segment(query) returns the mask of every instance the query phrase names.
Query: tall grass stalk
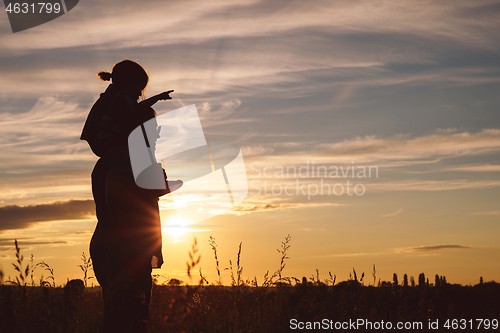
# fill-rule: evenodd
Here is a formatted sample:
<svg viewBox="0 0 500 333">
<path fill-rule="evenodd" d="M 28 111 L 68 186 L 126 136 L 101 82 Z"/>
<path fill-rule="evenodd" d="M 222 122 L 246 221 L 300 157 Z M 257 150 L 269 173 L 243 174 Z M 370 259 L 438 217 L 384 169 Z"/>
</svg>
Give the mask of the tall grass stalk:
<svg viewBox="0 0 500 333">
<path fill-rule="evenodd" d="M 20 249 L 18 245 L 17 239 L 15 239 L 15 243 L 16 259 L 17 264 L 13 263 L 14 268 L 19 274 L 19 276 L 16 276 L 16 281 L 8 281 L 15 284 L 19 286 L 25 286 L 26 284 L 25 280 L 27 277 L 29 273 L 30 269 L 30 265 L 27 265 L 25 269 L 22 268 L 22 263 L 24 259 L 24 256 L 20 254 Z"/>
<path fill-rule="evenodd" d="M 276 250 L 281 254 L 281 257 L 280 266 L 277 272 L 278 278 L 278 282 L 283 282 L 282 276 L 282 272 L 286 265 L 285 260 L 290 258 L 287 255 L 287 251 L 288 251 L 290 247 L 291 236 L 292 235 L 288 234 L 285 239 L 286 240 L 281 243 L 281 248 Z"/>
<path fill-rule="evenodd" d="M 186 262 L 187 268 L 187 274 L 190 279 L 192 279 L 191 274 L 191 270 L 195 268 L 195 266 L 199 263 L 201 259 L 201 255 L 196 256 L 198 252 L 197 245 L 197 240 L 198 239 L 194 238 L 194 242 L 189 252 L 189 256 L 190 260 Z"/>
<path fill-rule="evenodd" d="M 240 266 L 240 260 L 241 252 L 242 242 L 240 242 L 239 247 L 238 255 L 237 256 L 237 286 L 240 286 L 241 282 L 241 276 L 243 269 L 244 268 Z"/>
<path fill-rule="evenodd" d="M 37 263 L 35 267 L 37 267 L 39 266 L 43 268 L 48 271 L 50 275 L 45 279 L 43 278 L 43 274 L 41 275 L 40 282 L 40 286 L 44 286 L 53 287 L 55 288 L 55 284 L 54 271 L 48 264 L 43 261 L 42 261 L 38 263 Z M 51 282 L 48 281 L 51 280 Z"/>
<path fill-rule="evenodd" d="M 218 258 L 217 253 L 217 245 L 214 237 L 210 236 L 209 241 L 209 243 L 214 253 L 214 255 L 216 263 L 216 268 L 218 276 L 218 285 L 222 285 L 221 276 Z"/>
<path fill-rule="evenodd" d="M 87 259 L 87 256 L 84 251 L 82 254 L 81 261 L 82 259 L 82 264 L 78 265 L 81 269 L 84 274 L 84 280 L 83 278 L 84 284 L 84 286 L 87 287 L 87 281 L 93 278 L 88 276 L 90 268 L 91 270 L 92 268 L 92 263 L 90 255 Z"/>
</svg>

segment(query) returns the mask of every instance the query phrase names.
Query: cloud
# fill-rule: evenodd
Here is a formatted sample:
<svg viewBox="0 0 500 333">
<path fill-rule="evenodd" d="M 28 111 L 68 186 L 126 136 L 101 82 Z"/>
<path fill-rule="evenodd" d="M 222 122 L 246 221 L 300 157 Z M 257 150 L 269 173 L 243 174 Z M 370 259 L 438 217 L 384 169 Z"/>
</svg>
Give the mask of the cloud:
<svg viewBox="0 0 500 333">
<path fill-rule="evenodd" d="M 500 215 L 500 211 L 496 210 L 497 211 L 481 211 L 470 213 L 470 215 L 477 216 L 496 216 Z"/>
<path fill-rule="evenodd" d="M 243 215 L 252 213 L 270 211 L 282 209 L 303 208 L 309 208 L 321 206 L 342 206 L 342 204 L 330 203 L 266 203 L 260 203 L 265 200 L 259 200 L 259 203 L 254 201 L 245 200 L 244 202 L 235 207 L 231 210 L 226 213 L 230 214 Z M 273 201 L 273 199 L 269 199 L 271 200 L 266 201 Z"/>
<path fill-rule="evenodd" d="M 88 111 L 83 109 L 76 103 L 63 101 L 53 96 L 40 97 L 28 112 L 6 112 L 2 114 L 2 120 L 0 124 L 0 130 L 3 134 L 0 138 L 0 148 L 6 158 L 6 162 L 18 161 L 19 157 L 25 157 L 30 154 L 30 164 L 38 156 L 44 157 L 36 160 L 37 163 L 49 163 L 60 162 L 64 160 L 89 159 L 90 154 L 75 154 L 84 146 L 79 139 L 80 133 Z"/>
<path fill-rule="evenodd" d="M 399 214 L 403 211 L 403 208 L 400 208 L 399 210 L 393 213 L 386 214 L 384 215 L 379 216 L 381 217 L 390 217 L 395 216 Z"/>
<path fill-rule="evenodd" d="M 500 165 L 482 164 L 484 165 L 468 165 L 449 168 L 447 170 L 451 171 L 455 171 L 476 172 L 496 172 L 500 171 Z"/>
<path fill-rule="evenodd" d="M 366 192 L 414 191 L 447 191 L 471 189 L 488 189 L 496 187 L 500 187 L 500 180 L 486 180 L 462 179 L 458 178 L 438 180 L 421 179 L 391 180 L 385 177 L 383 171 L 380 171 L 380 178 L 376 178 L 373 173 L 371 178 L 351 178 L 350 176 L 345 178 L 340 173 L 340 178 L 303 178 L 299 177 L 293 178 L 269 178 L 251 179 L 250 182 L 251 189 L 250 194 L 256 195 L 267 192 L 271 197 L 279 194 L 279 188 L 283 189 L 281 195 L 285 196 L 284 188 L 286 187 L 288 193 L 297 197 L 310 195 L 311 197 L 322 196 L 348 196 L 347 190 L 348 186 L 352 195 L 354 191 L 361 196 L 362 190 L 361 188 L 352 189 L 360 184 L 365 187 Z M 274 195 L 272 191 L 273 186 L 276 186 Z M 346 185 L 349 180 L 349 186 Z M 293 173 L 289 176 L 292 177 Z"/>
<path fill-rule="evenodd" d="M 499 129 L 473 129 L 423 135 L 421 122 L 406 130 L 418 116 L 436 127 L 435 119 L 446 119 L 443 126 L 462 127 L 450 122 L 456 113 L 438 113 L 442 105 L 432 105 L 433 116 L 424 105 L 416 117 L 405 111 L 430 99 L 414 87 L 425 87 L 448 95 L 444 102 L 454 104 L 457 96 L 472 96 L 444 88 L 480 85 L 481 93 L 500 81 L 497 34 L 499 22 L 490 12 L 498 10 L 487 1 L 473 3 L 461 1 L 450 4 L 435 2 L 419 6 L 410 1 L 388 1 L 376 6 L 369 1 L 317 1 L 313 3 L 248 0 L 237 4 L 228 0 L 175 2 L 154 0 L 139 8 L 135 2 L 110 0 L 104 3 L 90 0 L 61 18 L 21 34 L 7 34 L 0 42 L 0 96 L 2 119 L 0 123 L 2 162 L 0 169 L 0 199 L 12 203 L 35 203 L 36 198 L 51 200 L 90 197 L 89 172 L 95 159 L 85 143 L 78 140 L 89 107 L 106 85 L 94 76 L 100 70 L 111 70 L 111 65 L 125 57 L 137 59 L 151 74 L 151 93 L 163 87 L 175 89 L 175 101 L 157 105 L 159 111 L 172 109 L 184 104 L 197 103 L 209 141 L 238 141 L 247 145 L 244 155 L 246 161 L 258 160 L 267 165 L 298 165 L 308 159 L 325 164 L 376 162 L 379 167 L 404 168 L 426 163 L 432 164 L 455 157 L 484 155 L 500 151 Z M 487 182 L 452 181 L 425 185 L 432 188 L 470 186 L 485 187 Z M 496 126 L 482 108 L 471 104 L 484 126 Z M 477 102 L 496 103 L 489 96 L 479 95 Z M 373 101 L 390 101 L 380 107 L 393 110 L 376 110 Z M 418 104 L 406 98 L 416 95 Z M 9 28 L 6 20 L 0 28 Z M 127 29 L 132 21 L 136 29 Z M 469 9 L 476 14 L 467 17 Z M 38 185 L 28 189 L 30 182 Z M 396 131 L 405 133 L 390 136 Z"/>
<path fill-rule="evenodd" d="M 87 112 L 75 102 L 66 102 L 52 96 L 38 98 L 27 110 L 8 111 L 3 113 L 0 123 L 0 151 L 2 155 L 2 163 L 0 167 L 0 199 L 7 204 L 14 203 L 18 204 L 20 199 L 25 204 L 61 200 L 69 198 L 85 198 L 90 196 L 89 176 L 92 166 L 96 159 L 93 155 L 85 142 L 78 140 Z"/>
<path fill-rule="evenodd" d="M 21 250 L 22 251 L 26 246 L 30 247 L 34 245 L 54 245 L 69 244 L 67 243 L 69 242 L 60 240 L 56 241 L 31 240 L 31 238 L 17 238 L 18 242 L 18 245 Z M 3 238 L 1 239 L 0 240 L 0 251 L 7 251 L 14 250 L 15 246 L 14 243 L 15 239 L 13 238 Z"/>
<path fill-rule="evenodd" d="M 148 1 L 146 5 L 138 7 L 135 2 L 113 1 L 101 2 L 89 1 L 64 17 L 14 38 L 6 38 L 2 44 L 11 48 L 42 48 L 67 47 L 77 45 L 108 45 L 115 48 L 126 45 L 148 46 L 152 44 L 173 43 L 183 40 L 199 41 L 204 39 L 234 36 L 265 35 L 272 32 L 292 30 L 307 26 L 325 26 L 341 31 L 372 31 L 380 33 L 410 31 L 421 36 L 444 37 L 448 40 L 484 46 L 496 38 L 491 29 L 497 25 L 495 16 L 484 9 L 492 2 L 486 1 L 472 4 L 466 1 L 457 1 L 452 3 L 434 2 L 419 6 L 410 1 L 388 1 L 381 5 L 375 5 L 370 1 L 317 1 L 305 4 L 300 1 L 241 1 L 236 4 L 228 0 L 206 2 L 198 0 L 179 3 L 172 1 Z M 476 16 L 463 17 L 466 10 L 473 10 Z M 136 22 L 137 29 L 127 29 L 129 22 Z M 46 38 L 50 32 L 54 38 Z"/>
<path fill-rule="evenodd" d="M 450 4 L 434 3 L 419 6 L 411 2 L 389 1 L 378 7 L 369 1 L 342 2 L 318 1 L 305 5 L 298 1 L 245 1 L 241 2 L 196 0 L 179 3 L 168 1 L 150 1 L 139 9 L 132 1 L 90 1 L 57 20 L 19 34 L 6 34 L 0 42 L 2 53 L 0 65 L 2 93 L 19 94 L 19 86 L 31 92 L 81 93 L 100 87 L 94 75 L 97 71 L 107 69 L 121 57 L 129 56 L 145 62 L 150 72 L 156 74 L 151 83 L 175 83 L 176 90 L 198 94 L 208 91 L 226 92 L 232 89 L 239 94 L 266 95 L 276 97 L 276 93 L 311 94 L 322 86 L 328 86 L 336 80 L 340 90 L 334 99 L 338 103 L 351 99 L 357 89 L 369 86 L 434 83 L 467 84 L 498 82 L 498 75 L 492 75 L 492 68 L 484 68 L 484 58 L 477 62 L 478 54 L 488 55 L 498 42 L 498 21 L 489 15 L 474 18 L 466 17 L 456 10 L 482 8 L 484 3 L 473 6 L 466 2 Z M 451 66 L 446 64 L 458 58 L 462 63 Z M 130 22 L 134 22 L 136 29 L 128 29 Z"/>
<path fill-rule="evenodd" d="M 333 207 L 344 206 L 344 204 L 338 203 L 294 202 L 291 201 L 295 199 L 291 197 L 286 197 L 286 198 L 273 195 L 253 195 L 249 193 L 245 200 L 228 210 L 221 210 L 222 214 L 239 215 L 244 215 L 253 213 L 266 212 L 285 209 L 295 209 L 321 207 Z M 191 194 L 186 196 L 176 196 L 174 202 L 169 198 L 164 198 L 159 200 L 160 211 L 166 211 L 190 205 L 192 207 L 196 207 L 199 203 L 208 198 L 212 199 L 211 203 L 217 203 L 217 205 L 225 205 L 224 197 L 198 195 L 194 194 Z M 164 216 L 164 219 L 168 219 L 169 217 Z"/>
<path fill-rule="evenodd" d="M 443 245 L 421 246 L 402 249 L 394 249 L 393 251 L 381 252 L 368 252 L 336 254 L 327 254 L 323 255 L 309 256 L 312 258 L 342 257 L 344 257 L 372 256 L 391 255 L 399 253 L 402 251 L 407 252 L 412 252 L 419 253 L 426 252 L 424 253 L 432 252 L 436 252 L 444 250 L 453 249 L 472 249 L 472 247 L 464 245 L 459 245 L 452 244 L 448 245 Z"/>
<path fill-rule="evenodd" d="M 412 252 L 432 252 L 450 249 L 471 249 L 472 247 L 464 245 L 461 245 L 451 244 L 449 245 L 439 245 L 421 246 L 408 248 L 404 249 L 405 251 Z"/>
<path fill-rule="evenodd" d="M 471 249 L 472 247 L 464 245 L 459 245 L 452 244 L 448 245 L 443 245 L 421 246 L 402 249 L 394 249 L 393 251 L 383 252 L 378 252 L 356 253 L 335 254 L 319 255 L 314 257 L 346 257 L 369 256 L 392 255 L 396 253 L 400 253 L 401 251 L 408 252 L 436 252 L 449 249 Z"/>
<path fill-rule="evenodd" d="M 367 185 L 367 191 L 381 192 L 390 191 L 443 191 L 452 190 L 475 189 L 486 189 L 500 186 L 500 181 L 496 180 L 472 180 L 464 179 L 436 180 L 425 180 L 411 179 L 413 180 L 384 182 L 373 182 Z"/>
<path fill-rule="evenodd" d="M 346 257 L 355 257 L 372 256 L 376 256 L 391 255 L 394 253 L 390 251 L 389 252 L 385 252 L 381 251 L 383 252 L 369 252 L 349 253 L 328 254 L 327 254 L 308 256 L 305 257 L 308 258 L 327 258 Z"/>
<path fill-rule="evenodd" d="M 197 109 L 200 120 L 204 128 L 208 129 L 215 126 L 221 126 L 229 124 L 252 122 L 257 122 L 257 119 L 253 118 L 244 118 L 240 116 L 234 117 L 238 113 L 237 108 L 243 103 L 238 99 L 230 99 L 226 100 L 217 101 L 216 103 L 212 102 L 204 102 L 199 106 L 197 106 Z"/>
<path fill-rule="evenodd" d="M 312 149 L 297 149 L 291 152 L 280 152 L 277 148 L 284 145 L 281 143 L 243 147 L 242 150 L 249 156 L 259 156 L 258 160 L 263 165 L 279 165 L 286 166 L 288 162 L 303 164 L 307 161 L 314 161 L 318 165 L 332 164 L 337 165 L 346 163 L 350 165 L 353 160 L 358 164 L 367 163 L 375 164 L 380 167 L 403 167 L 425 163 L 435 163 L 447 158 L 454 158 L 466 156 L 474 156 L 500 153 L 500 129 L 483 129 L 475 133 L 464 132 L 448 133 L 439 132 L 434 134 L 416 137 L 412 137 L 408 134 L 399 134 L 391 137 L 369 136 L 346 139 L 340 142 L 317 144 Z"/>
<path fill-rule="evenodd" d="M 435 191 L 469 189 L 484 189 L 500 186 L 500 181 L 495 178 L 481 177 L 470 178 L 470 172 L 474 171 L 478 172 L 497 171 L 498 166 L 489 164 L 481 165 L 471 165 L 467 163 L 471 158 L 476 159 L 480 156 L 487 158 L 500 152 L 500 129 L 483 129 L 475 133 L 453 130 L 440 130 L 425 136 L 412 137 L 408 134 L 401 134 L 390 137 L 374 136 L 359 137 L 329 144 L 310 144 L 302 140 L 299 145 L 287 145 L 286 142 L 281 142 L 242 147 L 248 169 L 249 181 L 256 180 L 255 186 L 262 185 L 264 180 L 271 184 L 278 183 L 284 186 L 299 178 L 301 183 L 305 182 L 320 185 L 321 179 L 332 185 L 336 182 L 345 182 L 344 178 L 352 178 L 353 167 L 356 180 L 366 185 L 367 191 Z M 434 173 L 450 171 L 465 172 L 461 174 L 449 173 L 436 179 L 425 177 L 429 170 Z M 298 174 L 301 168 L 310 172 L 305 176 Z M 314 166 L 315 174 L 310 176 Z M 414 179 L 407 179 L 409 174 Z M 295 188 L 291 183 L 290 190 Z M 297 175 L 292 172 L 297 170 Z M 368 171 L 372 172 L 371 178 Z M 357 175 L 361 171 L 361 177 Z"/>
<path fill-rule="evenodd" d="M 28 206 L 19 206 L 15 205 L 0 207 L 0 231 L 12 229 L 21 229 L 26 228 L 38 222 L 62 220 L 74 220 L 91 218 L 95 216 L 95 206 L 93 200 L 71 200 L 64 202 L 56 202 L 48 204 L 43 204 Z"/>
<path fill-rule="evenodd" d="M 359 137 L 342 142 L 323 145 L 327 153 L 337 156 L 355 158 L 363 160 L 402 160 L 430 158 L 437 156 L 448 158 L 469 155 L 479 155 L 500 152 L 500 129 L 484 129 L 476 133 L 463 132 L 447 134 L 438 133 L 425 136 L 410 138 L 408 134 L 404 135 L 400 135 L 390 138 L 381 138 L 374 136 Z"/>
</svg>

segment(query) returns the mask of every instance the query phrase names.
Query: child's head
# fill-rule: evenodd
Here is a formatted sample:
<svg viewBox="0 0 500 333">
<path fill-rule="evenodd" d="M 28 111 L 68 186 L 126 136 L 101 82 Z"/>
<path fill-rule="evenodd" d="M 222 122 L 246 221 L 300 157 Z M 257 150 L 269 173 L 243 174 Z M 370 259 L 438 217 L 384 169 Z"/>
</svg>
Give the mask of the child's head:
<svg viewBox="0 0 500 333">
<path fill-rule="evenodd" d="M 98 73 L 98 76 L 101 80 L 108 81 L 112 80 L 113 84 L 122 89 L 127 89 L 138 97 L 142 96 L 143 92 L 147 85 L 149 79 L 147 74 L 143 67 L 137 63 L 133 61 L 129 60 L 124 60 L 114 65 L 112 73 L 102 71 Z"/>
</svg>

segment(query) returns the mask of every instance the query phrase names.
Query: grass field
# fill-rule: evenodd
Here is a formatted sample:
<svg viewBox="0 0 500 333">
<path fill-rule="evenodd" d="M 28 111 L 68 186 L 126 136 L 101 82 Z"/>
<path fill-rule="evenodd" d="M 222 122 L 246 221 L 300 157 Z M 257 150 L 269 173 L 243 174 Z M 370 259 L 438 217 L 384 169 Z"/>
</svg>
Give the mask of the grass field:
<svg viewBox="0 0 500 333">
<path fill-rule="evenodd" d="M 152 300 L 150 308 L 150 332 L 289 332 L 292 319 L 296 322 L 320 322 L 324 319 L 340 322 L 362 319 L 374 322 L 422 322 L 425 328 L 429 320 L 444 322 L 448 319 L 489 319 L 490 331 L 494 326 L 491 320 L 500 318 L 500 284 L 493 282 L 480 283 L 474 286 L 448 285 L 446 278 L 437 276 L 432 284 L 422 273 L 417 284 L 405 277 L 400 285 L 396 274 L 392 282 L 379 282 L 375 285 L 365 285 L 363 273 L 359 279 L 354 269 L 349 281 L 336 282 L 335 275 L 321 282 L 318 276 L 300 280 L 285 276 L 284 271 L 290 239 L 286 238 L 279 250 L 282 254 L 280 269 L 272 274 L 267 274 L 261 285 L 255 281 L 242 281 L 239 258 L 236 264 L 231 286 L 221 286 L 218 282 L 210 283 L 201 277 L 198 285 L 188 286 L 175 279 L 162 284 L 155 284 L 152 291 Z M 31 279 L 29 265 L 23 266 L 23 259 L 16 245 L 18 273 L 17 280 L 0 284 L 0 332 L 99 332 L 104 312 L 100 287 L 85 287 L 83 280 L 73 280 L 64 287 L 56 287 L 49 278 L 36 284 Z M 197 264 L 197 245 L 193 244 L 188 269 L 191 276 Z M 89 277 L 92 262 L 82 257 L 84 264 L 80 265 L 85 275 L 84 280 Z M 215 259 L 217 255 L 215 240 L 211 239 Z M 50 273 L 50 265 L 45 267 Z"/>
</svg>

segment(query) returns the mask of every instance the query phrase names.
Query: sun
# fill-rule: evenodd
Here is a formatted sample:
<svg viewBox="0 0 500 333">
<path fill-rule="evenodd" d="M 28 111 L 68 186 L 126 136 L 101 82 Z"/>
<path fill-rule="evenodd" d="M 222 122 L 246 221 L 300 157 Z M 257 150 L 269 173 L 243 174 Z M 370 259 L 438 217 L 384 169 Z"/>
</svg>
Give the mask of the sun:
<svg viewBox="0 0 500 333">
<path fill-rule="evenodd" d="M 185 235 L 185 233 L 189 231 L 189 229 L 186 225 L 186 222 L 181 218 L 176 216 L 171 218 L 164 224 L 163 228 L 163 232 L 172 238 L 176 238 L 174 239 L 180 238 Z"/>
</svg>

